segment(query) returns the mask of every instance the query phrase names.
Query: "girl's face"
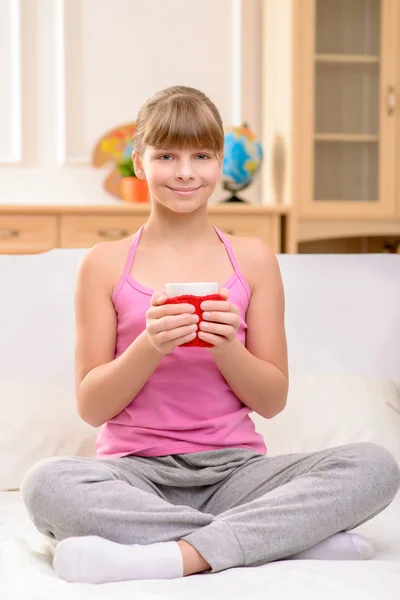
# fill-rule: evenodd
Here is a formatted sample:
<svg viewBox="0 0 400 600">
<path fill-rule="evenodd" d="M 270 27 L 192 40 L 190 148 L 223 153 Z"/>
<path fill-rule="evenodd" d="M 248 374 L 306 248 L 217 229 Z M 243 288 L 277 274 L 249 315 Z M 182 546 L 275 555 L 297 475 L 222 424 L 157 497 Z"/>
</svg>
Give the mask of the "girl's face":
<svg viewBox="0 0 400 600">
<path fill-rule="evenodd" d="M 191 212 L 207 202 L 214 190 L 217 182 L 222 176 L 222 160 L 218 158 L 214 152 L 206 149 L 190 149 L 158 148 L 147 146 L 142 157 L 134 153 L 135 170 L 138 177 L 147 179 L 151 198 L 165 206 L 177 212 Z"/>
</svg>

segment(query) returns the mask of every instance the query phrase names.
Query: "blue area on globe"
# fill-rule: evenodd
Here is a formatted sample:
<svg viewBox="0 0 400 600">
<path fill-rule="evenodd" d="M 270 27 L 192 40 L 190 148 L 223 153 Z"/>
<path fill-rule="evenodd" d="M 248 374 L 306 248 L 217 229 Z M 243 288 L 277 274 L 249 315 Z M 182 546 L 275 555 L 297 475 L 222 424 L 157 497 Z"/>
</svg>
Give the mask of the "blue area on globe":
<svg viewBox="0 0 400 600">
<path fill-rule="evenodd" d="M 255 134 L 246 126 L 241 127 L 230 127 L 225 130 L 224 147 L 223 175 L 224 187 L 229 190 L 235 191 L 246 188 L 252 181 L 255 175 L 261 166 L 263 155 L 261 143 L 257 140 Z"/>
</svg>

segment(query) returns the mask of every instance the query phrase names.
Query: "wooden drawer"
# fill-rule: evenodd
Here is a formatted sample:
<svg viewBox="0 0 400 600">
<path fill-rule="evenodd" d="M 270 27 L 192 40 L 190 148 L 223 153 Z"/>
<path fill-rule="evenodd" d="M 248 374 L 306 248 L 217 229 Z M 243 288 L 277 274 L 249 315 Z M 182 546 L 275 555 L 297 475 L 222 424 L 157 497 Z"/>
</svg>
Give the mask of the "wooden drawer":
<svg viewBox="0 0 400 600">
<path fill-rule="evenodd" d="M 278 251 L 279 241 L 279 215 L 219 215 L 215 214 L 209 218 L 215 226 L 227 234 L 248 237 L 257 237 L 261 239 L 275 251 Z"/>
<path fill-rule="evenodd" d="M 60 243 L 60 248 L 82 248 L 91 247 L 100 242 L 118 240 L 132 235 L 147 221 L 148 215 L 130 215 L 65 215 L 61 216 Z"/>
<path fill-rule="evenodd" d="M 5 254 L 13 254 L 38 253 L 47 251 L 57 246 L 57 217 L 54 215 L 34 215 L 4 214 L 0 216 L 0 253 Z"/>
</svg>

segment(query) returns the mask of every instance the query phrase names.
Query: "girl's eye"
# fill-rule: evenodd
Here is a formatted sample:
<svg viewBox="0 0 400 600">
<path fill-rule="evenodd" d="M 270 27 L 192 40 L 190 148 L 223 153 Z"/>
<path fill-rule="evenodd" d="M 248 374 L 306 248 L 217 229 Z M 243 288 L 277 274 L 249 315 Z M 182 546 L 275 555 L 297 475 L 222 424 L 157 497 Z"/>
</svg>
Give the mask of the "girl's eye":
<svg viewBox="0 0 400 600">
<path fill-rule="evenodd" d="M 160 156 L 160 159 L 164 161 L 165 160 L 170 160 L 168 159 L 172 158 L 172 156 L 167 154 L 163 154 L 165 155 Z"/>
<path fill-rule="evenodd" d="M 198 158 L 202 159 L 202 160 L 210 158 L 209 157 L 209 156 L 205 154 L 201 154 L 197 155 L 197 157 Z"/>
</svg>

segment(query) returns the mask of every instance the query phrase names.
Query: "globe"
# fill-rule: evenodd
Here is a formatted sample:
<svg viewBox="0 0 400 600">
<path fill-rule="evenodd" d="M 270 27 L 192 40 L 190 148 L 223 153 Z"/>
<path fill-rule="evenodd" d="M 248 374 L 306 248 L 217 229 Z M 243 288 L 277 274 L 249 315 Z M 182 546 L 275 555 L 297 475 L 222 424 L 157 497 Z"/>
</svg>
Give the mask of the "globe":
<svg viewBox="0 0 400 600">
<path fill-rule="evenodd" d="M 257 139 L 255 134 L 246 123 L 242 126 L 233 126 L 225 128 L 224 145 L 223 178 L 223 187 L 233 195 L 225 201 L 232 202 L 243 202 L 243 200 L 236 196 L 236 192 L 244 189 L 251 184 L 261 165 L 263 156 L 261 143 Z"/>
</svg>

